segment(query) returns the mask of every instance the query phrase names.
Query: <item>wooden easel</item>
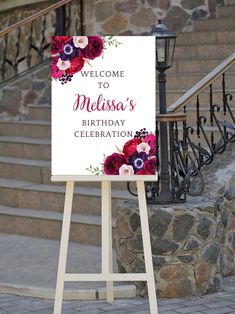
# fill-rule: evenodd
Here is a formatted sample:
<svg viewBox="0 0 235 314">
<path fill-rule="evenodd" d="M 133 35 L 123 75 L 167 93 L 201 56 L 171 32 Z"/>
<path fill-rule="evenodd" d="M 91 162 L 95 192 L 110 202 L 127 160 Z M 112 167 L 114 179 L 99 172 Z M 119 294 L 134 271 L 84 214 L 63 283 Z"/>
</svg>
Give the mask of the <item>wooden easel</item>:
<svg viewBox="0 0 235 314">
<path fill-rule="evenodd" d="M 137 181 L 137 188 L 140 214 L 144 253 L 146 273 L 123 274 L 117 273 L 113 273 L 112 248 L 112 225 L 111 202 L 111 178 L 107 181 L 102 181 L 102 272 L 99 274 L 74 274 L 66 273 L 66 268 L 71 218 L 74 187 L 74 182 L 78 180 L 71 175 L 71 180 L 66 180 L 69 178 L 61 177 L 63 178 L 52 177 L 52 181 L 66 181 L 66 189 L 64 210 L 62 230 L 59 259 L 57 281 L 55 297 L 54 314 L 61 314 L 63 298 L 64 286 L 64 282 L 81 281 L 106 281 L 107 301 L 108 303 L 112 303 L 114 299 L 113 282 L 116 281 L 147 281 L 150 310 L 150 314 L 158 314 L 156 293 L 153 266 L 151 248 L 146 199 L 144 181 Z"/>
</svg>

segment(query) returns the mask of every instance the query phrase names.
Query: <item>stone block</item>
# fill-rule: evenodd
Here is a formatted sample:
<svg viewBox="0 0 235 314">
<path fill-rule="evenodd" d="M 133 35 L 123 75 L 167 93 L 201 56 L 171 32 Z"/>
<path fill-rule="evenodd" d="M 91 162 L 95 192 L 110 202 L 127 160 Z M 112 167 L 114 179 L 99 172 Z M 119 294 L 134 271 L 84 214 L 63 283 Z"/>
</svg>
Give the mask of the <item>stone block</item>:
<svg viewBox="0 0 235 314">
<path fill-rule="evenodd" d="M 161 278 L 166 280 L 168 281 L 172 281 L 170 280 L 181 278 L 187 275 L 187 268 L 186 268 L 182 265 L 177 264 L 175 265 L 163 266 L 160 271 L 160 274 Z"/>
<path fill-rule="evenodd" d="M 113 15 L 114 12 L 113 3 L 109 1 L 104 1 L 100 2 L 97 2 L 95 6 L 95 15 L 96 19 L 98 22 L 106 20 L 108 18 Z"/>
<path fill-rule="evenodd" d="M 166 17 L 163 21 L 164 24 L 172 31 L 181 31 L 186 24 L 190 16 L 187 12 L 180 7 L 178 6 L 172 6 L 168 12 L 167 13 Z"/>
<path fill-rule="evenodd" d="M 181 4 L 184 9 L 191 10 L 203 5 L 205 5 L 205 0 L 189 0 L 191 1 L 186 0 L 182 0 L 181 3 Z"/>
<path fill-rule="evenodd" d="M 198 262 L 195 266 L 195 277 L 198 285 L 202 285 L 201 284 L 208 281 L 210 277 L 210 267 L 208 263 L 204 261 L 200 261 L 202 262 Z"/>
<path fill-rule="evenodd" d="M 177 251 L 179 247 L 179 245 L 175 242 L 171 240 L 165 239 L 155 239 L 153 240 L 152 241 L 152 250 L 153 254 L 157 255 L 166 254 L 171 254 Z"/>
<path fill-rule="evenodd" d="M 125 12 L 132 13 L 136 11 L 139 7 L 138 1 L 136 0 L 120 0 L 115 3 L 115 9 L 118 11 L 116 12 L 122 11 L 120 12 Z"/>
<path fill-rule="evenodd" d="M 191 229 L 194 223 L 194 217 L 191 215 L 187 214 L 183 214 L 183 215 L 176 216 L 173 222 L 173 236 L 176 242 L 185 240 Z"/>
<path fill-rule="evenodd" d="M 122 246 L 121 246 L 119 250 L 120 257 L 125 264 L 128 265 L 136 258 L 136 254 L 133 252 L 127 249 L 126 247 Z"/>
<path fill-rule="evenodd" d="M 151 234 L 154 236 L 161 237 L 163 237 L 167 231 L 170 223 L 172 219 L 172 215 L 166 211 L 160 210 L 160 209 L 153 213 L 153 214 L 151 217 L 149 225 Z"/>
<path fill-rule="evenodd" d="M 192 13 L 192 19 L 195 20 L 202 20 L 207 18 L 208 16 L 208 11 L 204 9 L 200 8 L 195 9 Z"/>
<path fill-rule="evenodd" d="M 149 0 L 147 1 L 148 3 L 151 7 L 155 7 L 159 8 L 163 10 L 168 10 L 170 6 L 171 2 L 170 4 L 170 0 Z"/>
<path fill-rule="evenodd" d="M 103 24 L 102 25 L 102 29 L 108 34 L 112 35 L 117 34 L 121 31 L 125 29 L 128 25 L 128 22 L 126 18 L 121 15 L 117 14 L 110 18 Z"/>
<path fill-rule="evenodd" d="M 211 263 L 216 263 L 218 259 L 220 251 L 220 247 L 218 243 L 214 242 L 212 242 L 206 246 L 204 250 L 203 257 Z"/>
<path fill-rule="evenodd" d="M 132 232 L 128 223 L 126 220 L 123 216 L 118 216 L 117 219 L 116 224 L 118 232 L 119 237 L 121 238 L 125 238 L 129 237 L 132 233 Z"/>
<path fill-rule="evenodd" d="M 199 222 L 197 226 L 197 234 L 204 240 L 205 240 L 209 237 L 211 230 L 212 225 L 212 221 L 206 217 L 202 217 Z"/>
<path fill-rule="evenodd" d="M 156 22 L 157 18 L 151 9 L 147 9 L 142 7 L 141 8 L 138 12 L 138 13 L 133 14 L 129 19 L 132 24 L 138 26 L 146 26 L 146 27 Z"/>
<path fill-rule="evenodd" d="M 139 227 L 140 229 L 141 224 L 140 222 L 140 218 L 139 213 L 138 215 L 135 211 L 130 217 L 129 222 L 130 225 L 133 232 L 135 232 Z"/>
<path fill-rule="evenodd" d="M 153 256 L 153 264 L 155 269 L 161 268 L 166 262 L 165 258 L 163 257 L 161 257 Z"/>
</svg>

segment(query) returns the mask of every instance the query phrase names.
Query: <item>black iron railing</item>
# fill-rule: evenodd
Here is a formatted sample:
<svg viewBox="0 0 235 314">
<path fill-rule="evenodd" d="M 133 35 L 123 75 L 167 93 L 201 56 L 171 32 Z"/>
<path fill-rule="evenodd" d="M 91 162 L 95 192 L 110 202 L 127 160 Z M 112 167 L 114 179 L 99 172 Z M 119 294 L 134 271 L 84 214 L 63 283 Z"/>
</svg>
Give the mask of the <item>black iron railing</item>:
<svg viewBox="0 0 235 314">
<path fill-rule="evenodd" d="M 0 57 L 0 84 L 3 83 L 29 69 L 45 60 L 50 59 L 50 50 L 51 36 L 56 35 L 68 35 L 71 33 L 76 33 L 83 34 L 83 2 L 82 0 L 73 4 L 73 0 L 60 0 L 40 11 L 8 27 L 0 32 L 0 40 L 2 44 L 2 53 Z M 77 17 L 72 19 L 71 14 L 72 6 L 76 4 L 76 9 L 79 10 Z M 13 42 L 15 46 L 11 46 Z"/>
<path fill-rule="evenodd" d="M 204 187 L 204 181 L 201 172 L 202 167 L 213 162 L 215 156 L 222 153 L 226 150 L 227 144 L 235 141 L 235 117 L 234 113 L 235 106 L 232 93 L 235 89 L 234 82 L 234 72 L 227 73 L 226 70 L 232 67 L 235 62 L 235 52 L 210 73 L 191 89 L 183 96 L 167 109 L 170 117 L 172 112 L 178 112 L 181 108 L 187 117 L 187 121 L 182 121 L 180 128 L 177 121 L 169 123 L 170 150 L 171 160 L 170 165 L 172 181 L 172 192 L 176 201 L 185 199 L 187 193 L 194 196 L 202 194 Z M 214 99 L 215 93 L 216 89 L 216 100 Z"/>
<path fill-rule="evenodd" d="M 158 139 L 158 127 L 161 122 L 167 122 L 168 126 L 169 138 L 168 152 L 169 156 L 169 169 L 171 176 L 171 190 L 174 203 L 186 201 L 186 194 L 197 196 L 203 193 L 205 185 L 201 169 L 205 166 L 212 163 L 217 154 L 222 154 L 226 149 L 228 143 L 235 142 L 235 105 L 233 95 L 235 92 L 235 69 L 231 69 L 235 61 L 235 52 L 225 60 L 168 108 L 167 114 L 163 115 L 160 114 L 156 116 L 157 121 L 156 130 Z M 158 182 L 146 183 L 146 195 L 149 203 L 157 203 L 157 199 L 160 189 L 160 179 Z M 131 194 L 135 195 L 135 190 L 129 185 L 128 187 Z M 157 169 L 161 177 L 161 165 L 158 163 Z M 161 153 L 158 146 L 157 153 L 157 161 Z"/>
</svg>

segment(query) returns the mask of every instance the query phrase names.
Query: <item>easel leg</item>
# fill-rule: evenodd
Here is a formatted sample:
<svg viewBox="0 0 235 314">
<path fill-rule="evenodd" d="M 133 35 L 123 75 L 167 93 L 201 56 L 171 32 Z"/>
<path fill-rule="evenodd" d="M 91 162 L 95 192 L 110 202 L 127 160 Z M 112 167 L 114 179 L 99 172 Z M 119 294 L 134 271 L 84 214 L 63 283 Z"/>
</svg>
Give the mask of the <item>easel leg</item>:
<svg viewBox="0 0 235 314">
<path fill-rule="evenodd" d="M 141 224 L 143 243 L 144 254 L 147 279 L 148 292 L 150 308 L 150 313 L 153 314 L 158 314 L 156 292 L 154 275 L 152 258 L 152 254 L 150 238 L 148 218 L 145 190 L 144 182 L 142 181 L 137 183 L 138 196 Z"/>
<path fill-rule="evenodd" d="M 58 268 L 57 281 L 55 297 L 54 314 L 61 314 L 62 305 L 64 288 L 64 276 L 66 271 L 67 255 L 68 251 L 69 235 L 71 219 L 72 205 L 74 185 L 74 182 L 70 181 L 66 183 L 66 188 L 65 201 L 63 219 L 62 231 L 60 247 L 59 260 Z"/>
<path fill-rule="evenodd" d="M 109 181 L 102 181 L 102 274 L 109 274 L 113 272 L 113 266 L 112 245 L 112 223 L 111 200 L 111 182 Z M 112 303 L 114 299 L 113 284 L 113 282 L 109 281 L 106 284 L 107 303 Z"/>
</svg>

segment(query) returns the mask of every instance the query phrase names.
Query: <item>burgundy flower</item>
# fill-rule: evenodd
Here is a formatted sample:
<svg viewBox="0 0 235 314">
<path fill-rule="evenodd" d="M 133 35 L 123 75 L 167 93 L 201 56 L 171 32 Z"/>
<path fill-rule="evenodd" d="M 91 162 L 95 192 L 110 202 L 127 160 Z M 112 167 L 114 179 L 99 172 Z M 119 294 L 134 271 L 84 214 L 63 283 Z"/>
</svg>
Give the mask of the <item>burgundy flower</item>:
<svg viewBox="0 0 235 314">
<path fill-rule="evenodd" d="M 103 48 L 103 41 L 101 37 L 99 36 L 89 36 L 88 39 L 88 44 L 83 50 L 83 54 L 85 58 L 93 60 L 94 59 L 102 54 Z"/>
<path fill-rule="evenodd" d="M 84 64 L 84 59 L 81 57 L 79 56 L 75 58 L 70 60 L 71 65 L 70 66 L 66 71 L 66 74 L 71 75 L 72 75 L 78 72 L 83 68 Z"/>
<path fill-rule="evenodd" d="M 126 142 L 123 148 L 123 152 L 126 158 L 127 157 L 128 157 L 134 154 L 135 154 L 137 148 L 137 144 L 138 145 L 143 141 L 139 138 L 135 138 L 133 139 L 132 139 Z"/>
<path fill-rule="evenodd" d="M 104 162 L 104 170 L 105 174 L 110 175 L 119 175 L 119 169 L 122 165 L 126 163 L 126 159 L 125 158 L 122 154 L 114 153 L 111 155 L 106 157 L 105 161 Z"/>
<path fill-rule="evenodd" d="M 61 53 L 63 50 L 65 44 L 69 41 L 71 37 L 69 36 L 52 36 L 52 41 L 51 50 L 52 54 L 54 54 Z"/>
<path fill-rule="evenodd" d="M 141 169 L 135 174 L 140 175 L 155 175 L 156 173 L 156 158 L 152 158 L 150 159 L 149 159 L 145 161 L 143 166 L 142 169 Z"/>
</svg>

